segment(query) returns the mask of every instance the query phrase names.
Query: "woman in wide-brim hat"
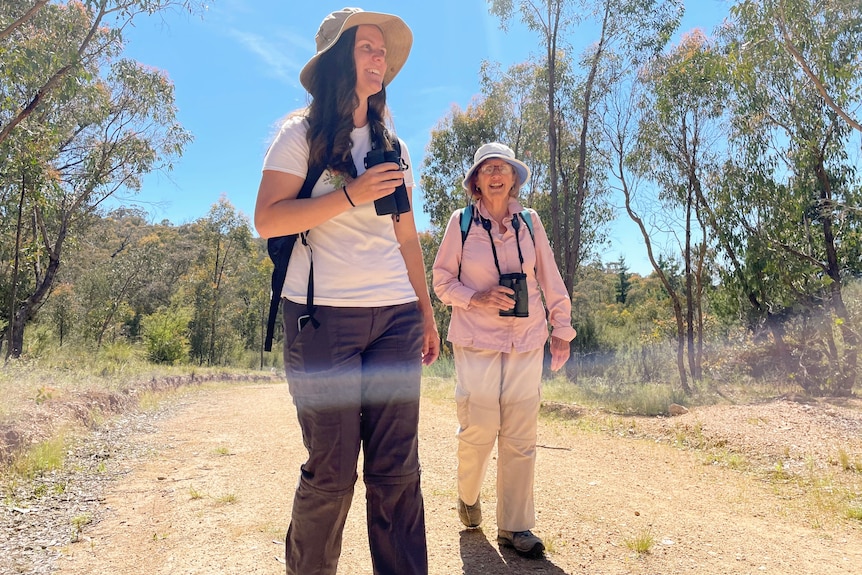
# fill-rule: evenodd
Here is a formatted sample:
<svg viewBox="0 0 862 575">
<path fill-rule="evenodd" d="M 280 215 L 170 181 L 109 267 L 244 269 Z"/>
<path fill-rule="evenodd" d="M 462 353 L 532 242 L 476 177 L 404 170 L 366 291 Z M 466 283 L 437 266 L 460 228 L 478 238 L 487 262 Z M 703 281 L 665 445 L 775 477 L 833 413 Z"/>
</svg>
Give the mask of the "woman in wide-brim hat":
<svg viewBox="0 0 862 575">
<path fill-rule="evenodd" d="M 386 42 L 386 70 L 383 80 L 384 86 L 388 85 L 401 69 L 406 61 L 412 45 L 412 32 L 400 18 L 394 15 L 363 11 L 357 8 L 345 8 L 327 16 L 322 23 L 316 36 L 317 53 L 306 63 L 300 74 L 300 82 L 310 94 L 315 95 L 314 74 L 319 58 L 335 45 L 345 30 L 362 25 L 373 25 L 380 29 Z"/>
<path fill-rule="evenodd" d="M 433 288 L 442 302 L 453 308 L 447 339 L 452 345 L 457 377 L 455 395 L 459 423 L 457 461 L 458 517 L 467 528 L 478 528 L 483 522 L 480 493 L 495 442 L 497 447 L 497 542 L 527 557 L 541 557 L 545 543 L 532 532 L 536 522 L 533 492 L 538 418 L 545 344 L 549 342 L 552 370 L 559 370 L 569 358 L 569 342 L 577 335 L 571 324 L 571 304 L 545 231 L 536 211 L 524 209 L 518 201 L 519 190 L 530 179 L 530 170 L 509 147 L 496 141 L 479 146 L 462 184 L 476 204 L 469 207 L 471 218 L 462 220 L 462 209 L 452 214 L 433 265 Z"/>
<path fill-rule="evenodd" d="M 312 98 L 309 106 L 286 118 L 266 155 L 255 210 L 255 226 L 262 237 L 270 238 L 308 231 L 293 249 L 282 291 L 285 371 L 308 453 L 295 494 L 285 551 L 287 574 L 336 573 L 344 524 L 351 502 L 360 449 L 364 455 L 363 477 L 367 492 L 368 532 L 374 573 L 426 574 L 428 569 L 417 440 L 421 368 L 437 359 L 439 345 L 416 227 L 409 205 L 414 181 L 409 150 L 392 132 L 385 91 L 407 60 L 412 41 L 411 31 L 399 17 L 347 7 L 325 17 L 316 36 L 317 50 L 302 70 L 299 79 Z M 376 210 L 376 199 L 385 202 L 399 194 L 408 206 L 397 200 L 394 211 Z M 400 162 L 369 160 L 383 150 L 400 154 Z"/>
</svg>

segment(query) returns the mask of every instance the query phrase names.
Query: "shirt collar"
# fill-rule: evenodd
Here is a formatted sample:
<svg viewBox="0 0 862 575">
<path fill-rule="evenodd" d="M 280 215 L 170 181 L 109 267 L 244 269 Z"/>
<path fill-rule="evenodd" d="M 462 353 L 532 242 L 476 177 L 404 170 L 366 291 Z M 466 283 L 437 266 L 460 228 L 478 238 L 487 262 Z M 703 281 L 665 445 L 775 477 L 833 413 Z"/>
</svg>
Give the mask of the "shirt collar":
<svg viewBox="0 0 862 575">
<path fill-rule="evenodd" d="M 520 212 L 524 209 L 517 198 L 510 198 L 507 208 L 508 214 L 505 219 L 506 221 L 511 220 L 512 216 Z M 490 215 L 486 208 L 485 208 L 481 198 L 479 198 L 476 204 L 476 208 L 479 214 L 486 219 L 490 219 Z"/>
</svg>

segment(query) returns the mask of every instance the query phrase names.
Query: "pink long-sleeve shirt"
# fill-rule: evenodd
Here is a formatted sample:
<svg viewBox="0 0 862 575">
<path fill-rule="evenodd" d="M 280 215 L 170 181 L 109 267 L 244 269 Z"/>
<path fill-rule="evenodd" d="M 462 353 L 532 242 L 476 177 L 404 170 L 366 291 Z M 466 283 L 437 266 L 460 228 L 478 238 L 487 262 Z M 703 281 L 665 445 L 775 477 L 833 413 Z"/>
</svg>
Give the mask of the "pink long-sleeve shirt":
<svg viewBox="0 0 862 575">
<path fill-rule="evenodd" d="M 535 243 L 525 223 L 521 222 L 518 239 L 524 260 L 523 271 L 527 277 L 529 304 L 529 317 L 501 317 L 497 309 L 474 307 L 469 304 L 474 294 L 499 284 L 499 275 L 521 271 L 515 234 L 511 224 L 513 214 L 517 214 L 524 208 L 513 198 L 509 203 L 502 231 L 479 201 L 474 208 L 483 217 L 491 220 L 490 236 L 481 223 L 473 222 L 462 247 L 459 209 L 451 215 L 433 266 L 433 289 L 443 303 L 452 307 L 452 313 L 447 340 L 456 345 L 503 352 L 524 352 L 543 347 L 550 334 L 566 341 L 571 341 L 577 334 L 571 324 L 571 302 L 553 256 L 546 232 L 536 212 L 530 209 L 534 231 Z M 495 266 L 491 245 L 492 237 L 497 254 L 500 270 Z"/>
</svg>

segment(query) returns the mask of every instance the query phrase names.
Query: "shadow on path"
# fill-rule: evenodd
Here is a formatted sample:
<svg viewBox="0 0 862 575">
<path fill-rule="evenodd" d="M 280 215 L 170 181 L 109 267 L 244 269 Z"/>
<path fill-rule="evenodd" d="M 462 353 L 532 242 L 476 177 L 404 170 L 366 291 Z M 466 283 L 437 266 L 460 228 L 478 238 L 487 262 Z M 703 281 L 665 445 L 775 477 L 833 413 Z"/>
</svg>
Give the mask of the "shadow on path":
<svg viewBox="0 0 862 575">
<path fill-rule="evenodd" d="M 503 547 L 498 550 L 496 543 L 492 544 L 482 529 L 465 529 L 460 532 L 460 551 L 463 567 L 463 575 L 508 575 L 526 573 L 539 573 L 553 575 L 567 575 L 564 571 L 549 561 L 547 557 L 538 559 L 530 559 L 522 557 L 510 548 Z"/>
</svg>

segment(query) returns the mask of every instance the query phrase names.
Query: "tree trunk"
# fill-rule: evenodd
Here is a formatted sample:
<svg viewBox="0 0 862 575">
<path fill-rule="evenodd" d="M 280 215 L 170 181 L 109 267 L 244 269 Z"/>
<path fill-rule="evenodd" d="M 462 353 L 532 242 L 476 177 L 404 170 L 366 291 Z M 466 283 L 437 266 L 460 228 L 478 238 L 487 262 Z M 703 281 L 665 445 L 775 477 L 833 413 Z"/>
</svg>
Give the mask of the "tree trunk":
<svg viewBox="0 0 862 575">
<path fill-rule="evenodd" d="M 785 341 L 785 334 L 783 325 L 777 317 L 767 311 L 766 318 L 766 324 L 772 335 L 775 348 L 782 366 L 785 368 L 788 374 L 795 374 L 798 370 L 794 364 L 793 359 Z"/>
<path fill-rule="evenodd" d="M 264 301 L 261 302 L 260 317 L 260 329 L 259 360 L 259 369 L 263 370 L 264 366 L 265 352 L 264 347 L 266 336 L 266 329 L 268 317 L 268 312 L 267 307 Z"/>
<path fill-rule="evenodd" d="M 687 357 L 689 369 L 693 379 L 697 380 L 695 363 L 694 336 L 694 299 L 691 238 L 692 234 L 692 213 L 694 208 L 692 200 L 693 196 L 691 188 L 689 186 L 686 201 L 685 243 L 684 247 L 685 291 L 685 315 L 684 326 L 685 340 L 687 347 Z"/>
<path fill-rule="evenodd" d="M 23 209 L 26 191 L 26 177 L 22 172 L 21 191 L 19 199 L 16 227 L 16 236 L 14 249 L 12 274 L 10 279 L 11 289 L 9 304 L 8 326 L 7 331 L 9 337 L 6 356 L 7 361 L 10 357 L 19 357 L 21 353 L 21 347 L 14 344 L 17 338 L 23 341 L 23 325 L 19 329 L 15 324 L 17 289 L 19 279 L 21 239 L 23 227 Z M 20 329 L 21 333 L 16 336 L 16 332 Z"/>
<path fill-rule="evenodd" d="M 696 284 L 695 288 L 696 304 L 695 308 L 696 318 L 696 328 L 697 338 L 694 371 L 692 375 L 695 380 L 699 381 L 703 379 L 704 347 L 704 317 L 703 310 L 704 288 L 704 283 L 703 279 L 706 272 L 706 243 L 707 239 L 706 228 L 701 221 L 701 226 L 703 230 L 703 236 L 698 255 L 697 268 L 695 278 Z"/>
<path fill-rule="evenodd" d="M 782 367 L 788 374 L 794 374 L 798 372 L 798 367 L 794 362 L 784 339 L 785 332 L 780 320 L 762 304 L 757 292 L 747 276 L 730 239 L 728 238 L 725 230 L 719 223 L 715 213 L 707 202 L 699 180 L 695 180 L 695 191 L 698 197 L 700 205 L 704 208 L 709 226 L 717 238 L 719 247 L 731 263 L 731 270 L 739 284 L 742 292 L 748 301 L 752 309 L 756 311 L 760 319 L 762 319 L 772 335 L 774 344 Z"/>
<path fill-rule="evenodd" d="M 20 357 L 23 349 L 24 335 L 24 329 L 47 298 L 55 282 L 60 264 L 60 257 L 63 243 L 67 234 L 68 223 L 63 220 L 53 247 L 48 252 L 49 262 L 41 279 L 37 277 L 36 288 L 30 296 L 19 304 L 12 315 L 8 331 L 9 343 L 8 350 L 14 358 Z"/>
<path fill-rule="evenodd" d="M 652 243 L 643 221 L 635 212 L 631 205 L 631 193 L 625 179 L 622 175 L 624 173 L 623 166 L 624 159 L 621 154 L 617 159 L 621 183 L 625 201 L 625 208 L 630 218 L 639 228 L 647 250 L 648 257 L 655 272 L 672 301 L 673 308 L 677 331 L 677 365 L 681 387 L 686 395 L 691 395 L 691 389 L 688 384 L 684 356 L 684 329 L 682 307 L 677 293 L 673 288 L 663 269 L 658 265 L 653 252 Z"/>
<path fill-rule="evenodd" d="M 677 366 L 680 379 L 680 383 L 683 390 L 686 395 L 691 395 L 691 389 L 688 384 L 685 363 L 685 329 L 681 304 L 677 293 L 671 293 L 677 329 Z"/>
<path fill-rule="evenodd" d="M 16 359 L 20 357 L 23 349 L 24 333 L 26 310 L 22 308 L 20 312 L 13 315 L 9 327 L 9 340 L 7 352 L 7 359 L 10 357 Z"/>
<path fill-rule="evenodd" d="M 820 156 L 816 169 L 818 179 L 820 183 L 821 216 L 827 264 L 827 272 L 832 281 L 830 289 L 832 311 L 839 321 L 837 322 L 844 342 L 843 358 L 836 348 L 835 367 L 835 372 L 840 375 L 833 385 L 832 393 L 837 396 L 850 396 L 856 379 L 858 338 L 852 326 L 850 317 L 843 300 L 841 275 L 834 235 L 831 205 L 832 199 L 831 184 L 822 159 Z M 828 205 L 829 213 L 825 213 Z M 830 321 L 830 331 L 832 326 Z"/>
<path fill-rule="evenodd" d="M 556 93 L 556 43 L 557 21 L 551 13 L 552 4 L 548 2 L 548 27 L 546 39 L 546 51 L 548 74 L 548 131 L 550 195 L 552 206 L 559 208 L 559 194 L 557 176 L 557 170 L 558 166 L 556 161 L 558 140 L 555 97 Z M 560 218 L 558 209 L 551 209 L 552 229 L 551 240 L 555 246 L 562 245 L 560 240 L 562 236 Z"/>
<path fill-rule="evenodd" d="M 575 188 L 575 198 L 572 217 L 565 220 L 573 222 L 573 229 L 565 235 L 567 248 L 564 256 L 563 277 L 569 297 L 573 294 L 575 279 L 579 265 L 582 239 L 582 215 L 588 186 L 586 174 L 587 152 L 592 98 L 595 82 L 604 53 L 604 49 L 607 38 L 607 31 L 611 10 L 610 4 L 606 3 L 603 17 L 601 33 L 597 48 L 593 57 L 584 90 L 584 100 L 579 138 L 577 177 Z M 565 213 L 570 214 L 568 196 L 565 207 Z"/>
</svg>

